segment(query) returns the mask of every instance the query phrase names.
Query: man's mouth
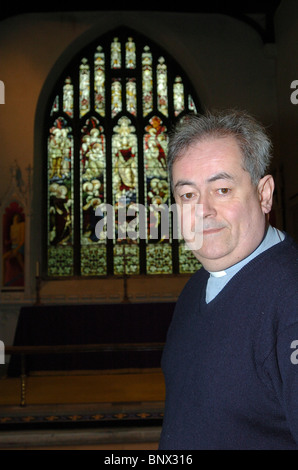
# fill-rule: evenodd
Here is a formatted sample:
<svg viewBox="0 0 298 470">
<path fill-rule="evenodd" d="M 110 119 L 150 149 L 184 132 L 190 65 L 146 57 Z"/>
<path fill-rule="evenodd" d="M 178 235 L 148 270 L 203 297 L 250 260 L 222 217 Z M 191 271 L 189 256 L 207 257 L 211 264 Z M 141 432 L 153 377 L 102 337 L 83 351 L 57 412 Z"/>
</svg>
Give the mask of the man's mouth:
<svg viewBox="0 0 298 470">
<path fill-rule="evenodd" d="M 220 232 L 224 227 L 211 227 L 209 228 L 203 228 L 203 233 L 204 237 L 206 235 L 210 235 L 215 234 Z"/>
</svg>

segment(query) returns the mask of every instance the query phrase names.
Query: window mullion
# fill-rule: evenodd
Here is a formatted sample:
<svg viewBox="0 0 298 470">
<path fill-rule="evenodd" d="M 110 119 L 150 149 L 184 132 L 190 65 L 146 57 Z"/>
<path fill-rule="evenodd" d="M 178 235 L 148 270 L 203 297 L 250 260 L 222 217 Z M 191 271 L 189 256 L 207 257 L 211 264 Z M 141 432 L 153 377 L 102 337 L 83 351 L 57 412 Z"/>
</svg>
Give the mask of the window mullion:
<svg viewBox="0 0 298 470">
<path fill-rule="evenodd" d="M 80 275 L 81 271 L 80 267 L 81 263 L 81 246 L 80 242 L 81 224 L 81 212 L 80 210 L 81 200 L 80 196 L 81 192 L 80 167 L 80 153 L 81 131 L 82 123 L 85 118 L 80 119 L 80 109 L 79 102 L 80 98 L 79 79 L 79 68 L 78 66 L 73 75 L 74 95 L 74 105 L 73 103 L 74 111 L 73 123 L 74 139 L 74 167 L 73 171 L 74 199 L 73 203 L 74 231 L 73 241 L 74 247 L 74 275 Z"/>
<path fill-rule="evenodd" d="M 105 113 L 104 126 L 106 138 L 106 203 L 110 205 L 112 204 L 113 197 L 112 172 L 112 138 L 113 120 L 111 114 L 111 89 L 112 79 L 111 62 L 110 45 L 110 41 L 107 41 L 105 49 Z M 114 258 L 113 256 L 114 240 L 108 238 L 106 243 L 107 249 L 107 275 L 113 275 Z"/>
<path fill-rule="evenodd" d="M 143 104 L 142 75 L 142 50 L 144 45 L 140 41 L 136 42 L 136 66 L 135 73 L 137 92 L 137 107 L 136 126 L 138 138 L 138 171 L 139 193 L 139 203 L 146 208 L 145 191 L 145 184 L 144 177 L 145 179 L 144 162 L 144 149 L 143 144 L 145 121 L 143 117 Z M 146 274 L 146 248 L 148 240 L 146 236 L 146 239 L 140 238 L 139 244 L 140 250 L 140 255 L 139 259 L 140 265 L 140 274 Z M 143 227 L 141 229 L 141 233 L 148 229 Z M 148 212 L 146 212 L 146 220 L 148 216 Z M 141 219 L 141 215 L 139 212 L 140 217 Z"/>
</svg>

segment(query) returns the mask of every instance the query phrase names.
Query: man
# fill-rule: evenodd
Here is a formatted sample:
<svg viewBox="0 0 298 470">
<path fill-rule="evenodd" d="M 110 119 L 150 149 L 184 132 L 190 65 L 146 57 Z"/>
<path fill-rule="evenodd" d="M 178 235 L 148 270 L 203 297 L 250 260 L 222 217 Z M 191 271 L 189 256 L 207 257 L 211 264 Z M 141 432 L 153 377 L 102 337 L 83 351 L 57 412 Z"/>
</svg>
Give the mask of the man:
<svg viewBox="0 0 298 470">
<path fill-rule="evenodd" d="M 269 225 L 268 216 L 271 209 L 274 186 L 273 178 L 266 173 L 270 162 L 271 143 L 262 126 L 246 113 L 228 112 L 186 117 L 170 139 L 168 159 L 174 197 L 182 215 L 190 214 L 193 232 L 197 216 L 196 206 L 202 205 L 202 243 L 193 244 L 193 252 L 203 267 L 189 280 L 178 299 L 173 319 L 169 329 L 162 360 L 166 386 L 166 402 L 160 449 L 298 449 L 298 248 L 290 237 Z"/>
</svg>

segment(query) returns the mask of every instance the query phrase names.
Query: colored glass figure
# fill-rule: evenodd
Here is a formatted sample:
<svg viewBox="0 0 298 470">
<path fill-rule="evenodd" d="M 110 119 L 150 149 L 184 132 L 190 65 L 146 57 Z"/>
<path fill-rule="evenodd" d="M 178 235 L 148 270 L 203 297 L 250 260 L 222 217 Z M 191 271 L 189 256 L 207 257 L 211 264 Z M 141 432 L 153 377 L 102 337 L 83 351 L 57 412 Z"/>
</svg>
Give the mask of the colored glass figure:
<svg viewBox="0 0 298 470">
<path fill-rule="evenodd" d="M 148 46 L 145 46 L 142 55 L 142 88 L 143 110 L 143 115 L 146 116 L 153 110 L 153 83 L 152 60 L 152 55 Z"/>
<path fill-rule="evenodd" d="M 85 115 L 90 109 L 90 67 L 89 67 L 87 59 L 83 58 L 81 62 L 80 69 L 79 77 L 80 83 L 79 88 L 80 86 L 80 115 L 81 117 Z"/>
<path fill-rule="evenodd" d="M 131 123 L 130 119 L 124 116 L 119 119 L 117 124 L 114 128 L 114 133 L 112 139 L 113 167 L 113 184 L 114 202 L 118 201 L 124 196 L 131 202 L 137 202 L 137 187 L 138 183 L 137 178 L 137 137 L 135 133 L 135 128 Z"/>
<path fill-rule="evenodd" d="M 136 82 L 135 78 L 128 78 L 126 84 L 126 103 L 127 111 L 131 114 L 135 116 L 136 116 L 137 112 L 137 99 Z"/>
<path fill-rule="evenodd" d="M 177 116 L 183 111 L 184 111 L 185 106 L 184 105 L 184 86 L 181 77 L 177 76 L 174 83 L 173 87 L 173 91 L 174 109 L 175 116 Z"/>
<path fill-rule="evenodd" d="M 133 42 L 133 38 L 129 37 L 127 43 L 126 41 L 125 49 L 126 57 L 125 55 L 125 60 L 126 68 L 130 69 L 134 69 L 136 66 L 136 46 L 134 40 Z"/>
<path fill-rule="evenodd" d="M 113 80 L 112 78 L 111 93 L 111 111 L 112 117 L 115 117 L 118 113 L 122 111 L 122 86 L 120 77 L 119 79 L 114 78 Z"/>
<path fill-rule="evenodd" d="M 99 113 L 101 116 L 105 116 L 105 55 L 103 51 L 101 46 L 98 46 L 96 52 L 94 56 L 94 93 L 95 111 Z"/>
<path fill-rule="evenodd" d="M 158 110 L 163 114 L 168 117 L 168 90 L 167 69 L 167 65 L 166 65 L 164 57 L 160 57 L 158 60 L 157 71 L 157 88 Z"/>
<path fill-rule="evenodd" d="M 73 92 L 74 94 L 73 87 L 70 76 L 66 78 L 65 83 L 63 89 L 63 111 L 71 117 L 73 117 Z"/>
<path fill-rule="evenodd" d="M 121 67 L 121 43 L 120 43 L 118 38 L 116 36 L 111 44 L 111 68 L 114 69 L 120 69 Z"/>
</svg>

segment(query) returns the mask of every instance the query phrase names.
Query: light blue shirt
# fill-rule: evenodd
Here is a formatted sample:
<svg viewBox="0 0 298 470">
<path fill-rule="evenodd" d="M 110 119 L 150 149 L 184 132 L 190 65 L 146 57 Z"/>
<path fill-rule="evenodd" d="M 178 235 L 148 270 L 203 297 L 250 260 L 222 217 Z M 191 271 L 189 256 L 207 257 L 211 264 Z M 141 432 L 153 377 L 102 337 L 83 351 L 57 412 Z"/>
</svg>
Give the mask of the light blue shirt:
<svg viewBox="0 0 298 470">
<path fill-rule="evenodd" d="M 256 249 L 256 250 L 247 257 L 236 264 L 230 267 L 223 271 L 215 272 L 209 272 L 210 274 L 207 284 L 206 291 L 206 303 L 208 303 L 215 298 L 217 294 L 221 291 L 233 276 L 246 264 L 261 253 L 278 243 L 284 240 L 285 234 L 269 225 L 266 235 L 260 245 Z"/>
</svg>

